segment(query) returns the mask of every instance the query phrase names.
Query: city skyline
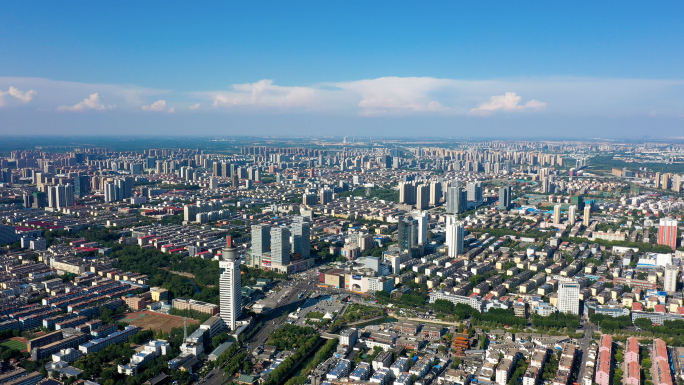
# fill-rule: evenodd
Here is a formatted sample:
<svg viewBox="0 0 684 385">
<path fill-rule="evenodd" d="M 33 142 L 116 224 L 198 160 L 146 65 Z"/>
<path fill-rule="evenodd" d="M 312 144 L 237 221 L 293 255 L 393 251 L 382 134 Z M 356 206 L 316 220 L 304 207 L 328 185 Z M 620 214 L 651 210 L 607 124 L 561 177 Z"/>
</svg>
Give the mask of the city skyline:
<svg viewBox="0 0 684 385">
<path fill-rule="evenodd" d="M 202 10 L 191 10 L 172 4 L 163 9 L 147 4 L 131 15 L 123 4 L 67 9 L 55 4 L 2 4 L 0 46 L 8 54 L 0 67 L 0 135 L 166 135 L 242 135 L 348 135 L 466 137 L 662 137 L 681 136 L 684 92 L 680 53 L 674 47 L 681 45 L 682 27 L 677 21 L 679 3 L 662 3 L 645 7 L 626 3 L 619 9 L 606 5 L 523 7 L 506 4 L 473 5 L 441 3 L 428 7 L 407 3 L 387 8 L 387 3 L 332 5 L 302 3 L 302 8 L 276 4 L 262 10 L 250 5 L 211 4 Z"/>
</svg>

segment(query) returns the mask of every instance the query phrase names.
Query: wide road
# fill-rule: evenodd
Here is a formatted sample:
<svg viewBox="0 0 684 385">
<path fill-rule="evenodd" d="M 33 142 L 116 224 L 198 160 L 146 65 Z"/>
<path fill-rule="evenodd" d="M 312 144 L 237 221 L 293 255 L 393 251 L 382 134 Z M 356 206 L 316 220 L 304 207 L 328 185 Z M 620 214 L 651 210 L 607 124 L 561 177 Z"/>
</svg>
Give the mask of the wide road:
<svg viewBox="0 0 684 385">
<path fill-rule="evenodd" d="M 581 324 L 584 332 L 584 337 L 579 341 L 579 348 L 581 352 L 581 359 L 579 369 L 579 373 L 576 382 L 582 385 L 582 380 L 585 373 L 586 364 L 589 354 L 589 350 L 592 339 L 593 333 L 597 330 L 595 326 L 586 321 L 582 318 Z"/>
</svg>

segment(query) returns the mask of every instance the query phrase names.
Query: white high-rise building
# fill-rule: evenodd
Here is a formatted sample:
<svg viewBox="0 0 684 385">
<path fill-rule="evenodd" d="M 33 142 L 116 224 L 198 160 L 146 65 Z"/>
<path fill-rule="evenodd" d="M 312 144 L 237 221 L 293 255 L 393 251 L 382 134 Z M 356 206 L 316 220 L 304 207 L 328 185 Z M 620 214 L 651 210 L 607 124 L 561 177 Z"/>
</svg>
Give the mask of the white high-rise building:
<svg viewBox="0 0 684 385">
<path fill-rule="evenodd" d="M 222 259 L 219 263 L 220 271 L 219 283 L 220 293 L 220 317 L 232 332 L 236 329 L 237 320 L 240 318 L 242 309 L 241 280 L 240 262 L 237 259 L 237 254 L 236 250 L 232 245 L 231 237 L 227 237 L 227 247 L 223 250 Z"/>
<path fill-rule="evenodd" d="M 464 227 L 462 222 L 457 220 L 456 216 L 450 215 L 446 217 L 446 244 L 448 248 L 448 256 L 454 258 L 458 257 L 458 255 L 463 253 L 464 231 Z"/>
<path fill-rule="evenodd" d="M 583 219 L 583 224 L 586 228 L 587 227 L 591 224 L 590 223 L 591 205 L 587 204 L 585 204 Z"/>
<path fill-rule="evenodd" d="M 560 224 L 561 220 L 561 207 L 563 207 L 559 204 L 554 206 L 554 214 L 553 218 L 554 224 Z"/>
<path fill-rule="evenodd" d="M 569 207 L 568 216 L 568 222 L 570 225 L 574 225 L 576 221 L 576 215 L 577 207 L 576 205 L 572 205 Z"/>
<path fill-rule="evenodd" d="M 211 177 L 209 183 L 209 188 L 213 190 L 219 189 L 218 188 L 218 178 L 214 177 Z"/>
<path fill-rule="evenodd" d="M 579 315 L 579 301 L 580 283 L 573 281 L 562 281 L 559 283 L 558 298 L 558 308 L 559 312 L 564 313 L 568 313 L 576 315 Z"/>
<path fill-rule="evenodd" d="M 679 270 L 678 266 L 674 266 L 670 264 L 665 265 L 664 278 L 664 291 L 669 294 L 675 293 L 677 288 L 677 282 L 678 278 Z"/>
<path fill-rule="evenodd" d="M 49 186 L 47 191 L 48 199 L 48 207 L 59 209 L 66 207 L 74 206 L 74 186 L 70 184 L 63 185 Z"/>
<path fill-rule="evenodd" d="M 418 245 L 428 244 L 428 217 L 426 212 L 420 211 L 413 213 L 413 218 L 417 220 L 418 224 Z"/>
</svg>

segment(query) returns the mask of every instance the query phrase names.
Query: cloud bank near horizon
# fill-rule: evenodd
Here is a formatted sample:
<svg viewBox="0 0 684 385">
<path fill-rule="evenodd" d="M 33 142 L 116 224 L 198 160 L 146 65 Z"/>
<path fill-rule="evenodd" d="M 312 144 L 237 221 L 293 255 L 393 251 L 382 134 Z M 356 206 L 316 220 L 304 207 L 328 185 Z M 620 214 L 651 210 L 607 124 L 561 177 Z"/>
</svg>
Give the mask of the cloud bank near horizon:
<svg viewBox="0 0 684 385">
<path fill-rule="evenodd" d="M 15 109 L 70 112 L 107 111 L 114 113 L 148 111 L 185 112 L 272 113 L 326 114 L 374 117 L 381 116 L 467 116 L 488 117 L 501 115 L 536 114 L 595 116 L 684 116 L 684 80 L 615 79 L 562 77 L 488 80 L 464 80 L 423 77 L 387 77 L 344 82 L 334 82 L 300 86 L 283 86 L 270 79 L 264 79 L 253 83 L 235 84 L 224 90 L 180 92 L 129 85 L 98 84 L 58 81 L 40 78 L 0 77 L 0 106 L 5 112 Z"/>
</svg>

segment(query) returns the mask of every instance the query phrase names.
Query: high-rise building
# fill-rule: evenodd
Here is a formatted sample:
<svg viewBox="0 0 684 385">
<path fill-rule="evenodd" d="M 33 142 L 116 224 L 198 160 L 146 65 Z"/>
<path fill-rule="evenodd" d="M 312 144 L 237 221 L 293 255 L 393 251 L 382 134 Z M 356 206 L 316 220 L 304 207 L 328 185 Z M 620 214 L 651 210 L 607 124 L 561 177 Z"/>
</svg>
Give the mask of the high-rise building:
<svg viewBox="0 0 684 385">
<path fill-rule="evenodd" d="M 209 181 L 209 189 L 214 190 L 218 189 L 218 178 L 214 177 L 211 177 Z"/>
<path fill-rule="evenodd" d="M 333 200 L 333 190 L 327 187 L 320 189 L 319 193 L 320 195 L 319 199 L 319 203 L 324 205 L 332 202 Z"/>
<path fill-rule="evenodd" d="M 464 233 L 464 227 L 462 222 L 458 221 L 456 216 L 448 215 L 446 218 L 446 244 L 448 248 L 448 256 L 454 258 L 458 257 L 458 255 L 463 253 Z"/>
<path fill-rule="evenodd" d="M 219 263 L 220 272 L 219 281 L 219 287 L 220 317 L 232 332 L 236 329 L 237 321 L 240 317 L 242 313 L 241 273 L 240 268 L 240 263 L 237 259 L 237 252 L 232 243 L 231 237 L 228 235 L 226 248 L 222 251 L 222 259 Z"/>
<path fill-rule="evenodd" d="M 666 245 L 670 247 L 674 250 L 677 248 L 677 238 L 678 222 L 676 219 L 668 218 L 662 218 L 659 223 L 658 238 L 658 245 Z"/>
<path fill-rule="evenodd" d="M 675 293 L 677 289 L 678 276 L 679 272 L 679 267 L 670 264 L 666 264 L 664 272 L 664 287 L 663 291 L 669 294 Z"/>
<path fill-rule="evenodd" d="M 417 240 L 418 244 L 423 245 L 428 243 L 428 219 L 427 212 L 420 211 L 418 212 L 414 212 L 412 216 L 417 222 Z"/>
<path fill-rule="evenodd" d="M 292 225 L 292 252 L 295 254 L 300 254 L 304 258 L 309 258 L 310 254 L 310 225 L 307 219 L 301 216 L 295 216 Z"/>
<path fill-rule="evenodd" d="M 572 205 L 576 205 L 579 210 L 583 210 L 585 206 L 584 199 L 582 196 L 576 195 L 572 195 L 574 196 L 571 196 L 570 204 Z"/>
<path fill-rule="evenodd" d="M 252 244 L 251 251 L 252 256 L 256 256 L 261 257 L 265 253 L 267 253 L 270 249 L 270 245 L 271 241 L 270 234 L 271 228 L 269 225 L 261 224 L 251 226 L 251 240 Z"/>
<path fill-rule="evenodd" d="M 421 184 L 416 187 L 417 192 L 416 197 L 416 210 L 424 210 L 429 208 L 429 197 L 430 189 L 429 185 Z"/>
<path fill-rule="evenodd" d="M 442 183 L 437 181 L 434 181 L 430 183 L 430 199 L 429 204 L 433 206 L 437 205 L 442 197 Z"/>
<path fill-rule="evenodd" d="M 466 210 L 467 193 L 461 190 L 459 181 L 455 181 L 451 186 L 447 188 L 446 205 L 446 212 L 450 214 L 457 214 L 462 212 Z"/>
<path fill-rule="evenodd" d="M 291 249 L 290 242 L 290 230 L 282 226 L 271 228 L 270 232 L 271 242 L 271 262 L 283 266 L 290 264 L 290 253 Z"/>
<path fill-rule="evenodd" d="M 559 312 L 572 314 L 579 315 L 579 301 L 580 283 L 573 281 L 562 281 L 559 283 L 558 298 L 558 308 Z"/>
<path fill-rule="evenodd" d="M 576 205 L 572 205 L 569 207 L 568 216 L 568 222 L 571 226 L 575 224 L 576 220 L 576 215 L 577 207 Z"/>
<path fill-rule="evenodd" d="M 416 187 L 414 183 L 408 182 L 400 182 L 398 188 L 399 186 L 399 192 L 400 194 L 399 199 L 399 203 L 412 205 L 416 203 Z"/>
<path fill-rule="evenodd" d="M 586 228 L 587 227 L 591 224 L 590 223 L 591 205 L 585 205 L 583 217 L 583 224 Z"/>
<path fill-rule="evenodd" d="M 71 184 L 65 184 L 67 185 L 48 186 L 48 207 L 59 209 L 66 207 L 74 206 L 74 186 Z"/>
<path fill-rule="evenodd" d="M 498 208 L 504 210 L 505 210 L 509 209 L 511 205 L 512 193 L 512 189 L 510 185 L 506 185 L 508 186 L 504 186 L 499 189 L 499 197 Z"/>
<path fill-rule="evenodd" d="M 481 202 L 482 200 L 482 186 L 481 182 L 471 182 L 469 183 L 468 183 L 466 188 L 467 192 L 467 200 L 470 201 L 477 202 Z"/>
<path fill-rule="evenodd" d="M 561 222 L 561 211 L 562 205 L 558 204 L 554 206 L 554 211 L 553 218 L 554 224 L 560 224 Z"/>
<path fill-rule="evenodd" d="M 90 190 L 90 180 L 89 176 L 85 175 L 79 175 L 74 178 L 74 192 L 75 196 L 81 198 L 87 195 Z"/>
<path fill-rule="evenodd" d="M 410 250 L 414 248 L 418 243 L 418 222 L 414 219 L 405 217 L 398 220 L 398 232 L 397 239 L 400 250 Z"/>
</svg>

